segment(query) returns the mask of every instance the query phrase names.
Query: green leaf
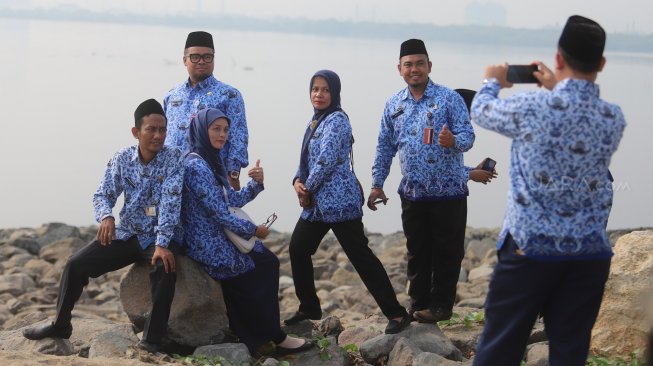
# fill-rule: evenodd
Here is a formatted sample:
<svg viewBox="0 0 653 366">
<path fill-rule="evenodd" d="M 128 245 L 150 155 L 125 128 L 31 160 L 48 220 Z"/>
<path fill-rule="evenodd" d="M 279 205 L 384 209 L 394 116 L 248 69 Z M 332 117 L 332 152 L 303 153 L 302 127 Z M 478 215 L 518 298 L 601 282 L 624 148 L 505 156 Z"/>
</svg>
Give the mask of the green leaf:
<svg viewBox="0 0 653 366">
<path fill-rule="evenodd" d="M 353 343 L 351 343 L 346 345 L 342 348 L 347 352 L 358 352 L 359 350 L 357 345 Z"/>
<path fill-rule="evenodd" d="M 326 361 L 331 360 L 332 356 L 327 352 L 320 352 L 319 355 L 319 359 L 322 361 Z"/>
</svg>

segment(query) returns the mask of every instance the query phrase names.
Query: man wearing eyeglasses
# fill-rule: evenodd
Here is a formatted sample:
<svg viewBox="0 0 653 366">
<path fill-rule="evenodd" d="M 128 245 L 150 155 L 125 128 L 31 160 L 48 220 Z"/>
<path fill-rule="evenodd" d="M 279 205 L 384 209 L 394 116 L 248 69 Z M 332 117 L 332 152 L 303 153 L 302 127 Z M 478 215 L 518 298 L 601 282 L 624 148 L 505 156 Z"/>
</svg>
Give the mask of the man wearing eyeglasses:
<svg viewBox="0 0 653 366">
<path fill-rule="evenodd" d="M 189 151 L 188 130 L 191 119 L 201 110 L 207 108 L 214 108 L 222 110 L 231 121 L 229 139 L 220 153 L 227 168 L 229 183 L 234 189 L 239 190 L 240 186 L 239 176 L 241 168 L 248 166 L 248 131 L 246 122 L 244 102 L 240 93 L 237 89 L 216 79 L 213 75 L 215 50 L 212 35 L 202 31 L 190 32 L 186 41 L 183 60 L 189 75 L 188 79 L 171 89 L 164 98 L 164 109 L 168 123 L 168 135 L 165 144 L 178 147 L 184 152 Z"/>
</svg>

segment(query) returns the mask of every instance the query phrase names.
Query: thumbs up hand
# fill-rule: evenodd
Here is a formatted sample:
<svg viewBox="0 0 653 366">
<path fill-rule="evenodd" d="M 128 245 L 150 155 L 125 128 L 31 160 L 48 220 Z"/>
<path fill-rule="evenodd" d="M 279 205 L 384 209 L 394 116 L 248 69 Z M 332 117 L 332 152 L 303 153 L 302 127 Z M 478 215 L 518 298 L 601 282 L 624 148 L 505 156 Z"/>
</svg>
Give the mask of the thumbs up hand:
<svg viewBox="0 0 653 366">
<path fill-rule="evenodd" d="M 248 172 L 248 176 L 254 180 L 259 183 L 263 183 L 264 179 L 264 174 L 263 169 L 260 165 L 260 159 L 257 159 L 255 167 L 251 168 Z"/>
<path fill-rule="evenodd" d="M 452 132 L 448 128 L 446 123 L 445 123 L 439 133 L 438 138 L 438 142 L 442 147 L 449 148 L 453 147 L 455 142 L 455 137 Z"/>
</svg>

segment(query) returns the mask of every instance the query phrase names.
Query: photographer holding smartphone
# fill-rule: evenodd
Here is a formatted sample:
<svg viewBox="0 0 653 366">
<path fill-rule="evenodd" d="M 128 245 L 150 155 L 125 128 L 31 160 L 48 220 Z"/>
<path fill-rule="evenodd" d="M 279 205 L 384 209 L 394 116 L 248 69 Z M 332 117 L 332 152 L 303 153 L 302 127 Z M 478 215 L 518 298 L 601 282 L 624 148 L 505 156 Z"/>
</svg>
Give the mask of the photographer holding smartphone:
<svg viewBox="0 0 653 366">
<path fill-rule="evenodd" d="M 477 346 L 474 365 L 520 365 L 530 332 L 539 314 L 543 315 L 549 346 L 549 365 L 584 366 L 588 353 L 591 331 L 597 316 L 609 271 L 612 251 L 606 230 L 613 195 L 608 167 L 623 135 L 625 120 L 620 108 L 599 98 L 599 88 L 595 81 L 605 65 L 603 54 L 606 36 L 600 24 L 578 15 L 569 18 L 560 36 L 553 71 L 540 62 L 535 62 L 540 68 L 532 74 L 544 89 L 517 94 L 505 99 L 498 98 L 499 89 L 513 85 L 507 80 L 507 64 L 487 66 L 484 83 L 472 103 L 472 116 L 475 123 L 512 139 L 509 196 L 503 227 L 498 240 L 498 261 L 491 281 L 485 307 L 485 326 Z"/>
</svg>

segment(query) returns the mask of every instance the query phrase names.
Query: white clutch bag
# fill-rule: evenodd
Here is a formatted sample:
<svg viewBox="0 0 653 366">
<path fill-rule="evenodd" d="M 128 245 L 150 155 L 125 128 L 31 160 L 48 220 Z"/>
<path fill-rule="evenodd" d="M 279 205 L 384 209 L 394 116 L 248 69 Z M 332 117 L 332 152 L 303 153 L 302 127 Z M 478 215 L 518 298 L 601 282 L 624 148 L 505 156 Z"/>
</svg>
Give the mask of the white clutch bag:
<svg viewBox="0 0 653 366">
<path fill-rule="evenodd" d="M 241 253 L 249 253 L 255 245 L 257 237 L 253 236 L 248 240 L 245 239 L 228 229 L 224 229 L 225 233 L 228 238 L 236 247 Z M 253 223 L 253 220 L 249 217 L 245 211 L 240 208 L 236 207 L 228 207 L 229 213 L 241 219 L 247 220 Z"/>
</svg>

